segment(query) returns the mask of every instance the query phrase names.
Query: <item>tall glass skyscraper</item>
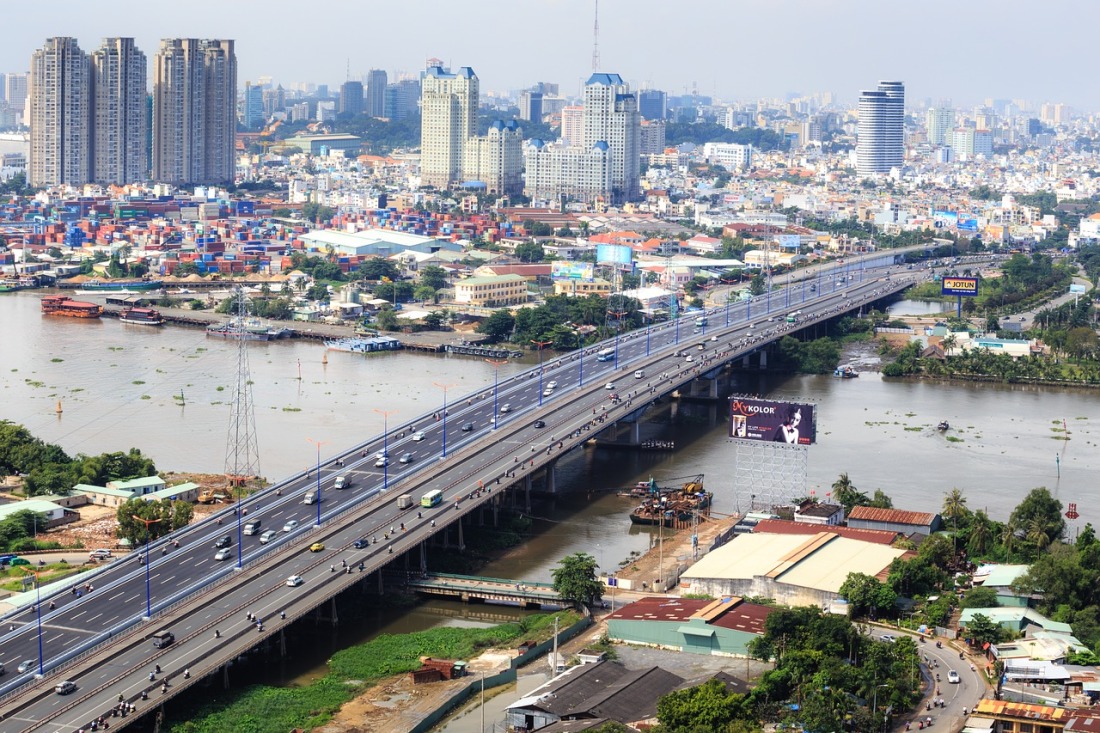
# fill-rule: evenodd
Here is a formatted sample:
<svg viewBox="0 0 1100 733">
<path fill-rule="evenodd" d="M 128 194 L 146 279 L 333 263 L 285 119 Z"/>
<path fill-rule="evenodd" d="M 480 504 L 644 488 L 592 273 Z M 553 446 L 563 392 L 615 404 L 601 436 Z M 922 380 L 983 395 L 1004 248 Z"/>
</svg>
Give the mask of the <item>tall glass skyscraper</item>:
<svg viewBox="0 0 1100 733">
<path fill-rule="evenodd" d="M 880 81 L 877 90 L 861 90 L 858 109 L 859 114 L 857 149 L 857 167 L 859 175 L 872 175 L 878 173 L 888 173 L 892 168 L 901 167 L 904 161 L 904 83 L 897 81 Z"/>
</svg>

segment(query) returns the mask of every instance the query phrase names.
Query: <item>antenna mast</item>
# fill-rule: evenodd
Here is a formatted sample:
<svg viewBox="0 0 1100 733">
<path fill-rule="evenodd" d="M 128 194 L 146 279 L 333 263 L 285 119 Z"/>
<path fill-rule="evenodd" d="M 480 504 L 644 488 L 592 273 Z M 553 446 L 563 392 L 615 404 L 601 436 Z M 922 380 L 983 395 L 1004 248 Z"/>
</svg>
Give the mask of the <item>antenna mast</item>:
<svg viewBox="0 0 1100 733">
<path fill-rule="evenodd" d="M 594 41 L 593 45 L 592 62 L 592 72 L 598 72 L 601 64 L 600 60 L 599 45 L 598 41 L 599 35 L 599 29 L 598 12 L 599 0 L 595 0 L 595 10 L 593 32 Z"/>
</svg>

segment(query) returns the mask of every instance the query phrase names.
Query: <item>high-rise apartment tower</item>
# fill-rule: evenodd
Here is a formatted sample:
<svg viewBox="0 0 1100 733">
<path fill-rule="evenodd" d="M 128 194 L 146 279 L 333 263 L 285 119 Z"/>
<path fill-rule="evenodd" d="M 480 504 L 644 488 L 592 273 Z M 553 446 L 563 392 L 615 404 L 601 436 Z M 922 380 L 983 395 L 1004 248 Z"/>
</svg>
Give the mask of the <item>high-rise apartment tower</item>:
<svg viewBox="0 0 1100 733">
<path fill-rule="evenodd" d="M 47 40 L 44 46 L 33 53 L 28 88 L 30 103 L 30 153 L 28 163 L 28 178 L 30 185 L 38 187 L 67 184 L 77 186 L 88 183 L 92 169 L 92 100 L 91 67 L 88 55 L 80 49 L 74 37 L 55 37 Z"/>
<path fill-rule="evenodd" d="M 93 100 L 93 163 L 92 178 L 95 182 L 105 184 L 123 184 L 144 181 L 148 176 L 147 57 L 136 47 L 132 38 L 107 38 L 91 56 Z"/>
<path fill-rule="evenodd" d="M 880 81 L 877 90 L 862 91 L 860 96 L 857 149 L 857 168 L 859 175 L 872 175 L 878 173 L 887 173 L 893 168 L 902 166 L 904 159 L 904 84 L 897 81 Z"/>
</svg>

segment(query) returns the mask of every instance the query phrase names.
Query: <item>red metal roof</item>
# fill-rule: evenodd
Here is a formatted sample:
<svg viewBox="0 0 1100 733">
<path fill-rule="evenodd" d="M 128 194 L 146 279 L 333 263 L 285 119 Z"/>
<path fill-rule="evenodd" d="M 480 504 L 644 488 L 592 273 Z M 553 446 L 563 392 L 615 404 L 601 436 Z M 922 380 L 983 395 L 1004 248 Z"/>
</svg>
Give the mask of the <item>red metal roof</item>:
<svg viewBox="0 0 1100 733">
<path fill-rule="evenodd" d="M 832 525 L 824 525 L 805 523 L 800 523 L 788 520 L 774 519 L 760 520 L 753 530 L 754 533 L 788 534 L 814 535 L 823 532 L 830 532 L 846 538 L 886 545 L 892 544 L 898 538 L 898 533 L 890 531 L 854 528 Z"/>
<path fill-rule="evenodd" d="M 919 526 L 927 526 L 932 523 L 936 515 L 931 513 L 857 506 L 852 508 L 848 515 L 849 520 L 860 520 Z"/>
<path fill-rule="evenodd" d="M 683 622 L 707 608 L 715 605 L 717 601 L 701 599 L 683 599 L 664 597 L 645 597 L 628 605 L 607 617 L 611 619 L 638 620 L 673 622 Z M 775 608 L 746 602 L 738 598 L 730 598 L 726 608 L 712 609 L 708 623 L 715 626 L 757 634 L 764 634 L 764 623 L 767 617 Z"/>
</svg>

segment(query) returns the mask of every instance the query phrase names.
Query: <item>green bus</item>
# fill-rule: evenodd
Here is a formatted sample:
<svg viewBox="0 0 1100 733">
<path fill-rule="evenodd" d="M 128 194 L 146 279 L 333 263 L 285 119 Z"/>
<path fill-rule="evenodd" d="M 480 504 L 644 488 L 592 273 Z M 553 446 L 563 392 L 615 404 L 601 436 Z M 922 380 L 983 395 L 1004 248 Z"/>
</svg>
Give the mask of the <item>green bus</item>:
<svg viewBox="0 0 1100 733">
<path fill-rule="evenodd" d="M 441 504 L 443 500 L 443 492 L 440 490 L 433 490 L 428 492 L 421 497 L 420 503 L 422 507 L 430 508 Z"/>
</svg>

